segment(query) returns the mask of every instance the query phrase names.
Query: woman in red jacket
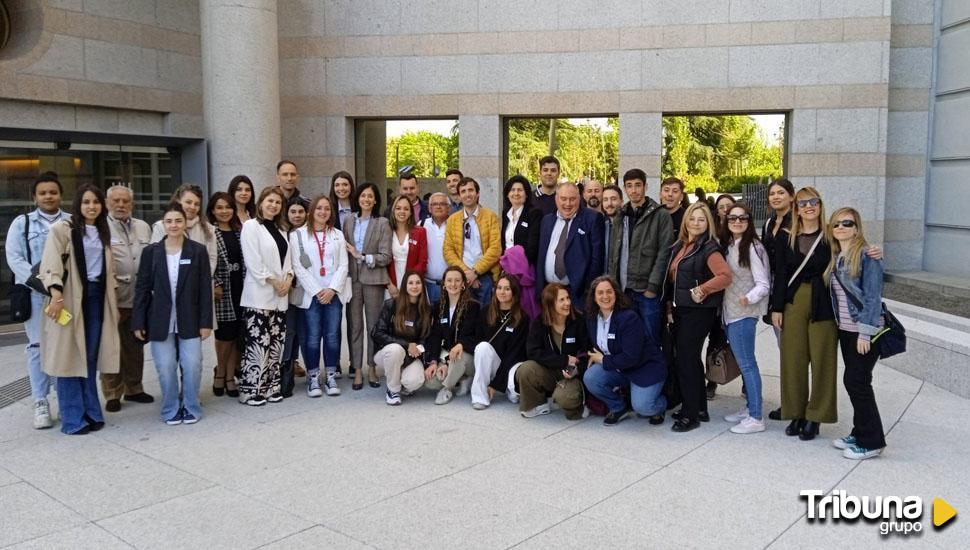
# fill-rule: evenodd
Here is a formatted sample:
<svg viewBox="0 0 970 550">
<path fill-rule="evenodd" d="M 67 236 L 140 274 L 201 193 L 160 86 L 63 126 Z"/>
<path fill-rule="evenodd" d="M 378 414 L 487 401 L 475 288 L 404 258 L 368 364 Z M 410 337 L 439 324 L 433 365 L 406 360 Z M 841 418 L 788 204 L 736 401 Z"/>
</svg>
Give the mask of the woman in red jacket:
<svg viewBox="0 0 970 550">
<path fill-rule="evenodd" d="M 401 281 L 406 271 L 416 271 L 423 278 L 426 272 L 428 259 L 428 249 L 425 228 L 416 225 L 412 206 L 409 199 L 402 195 L 392 203 L 390 224 L 392 229 L 391 247 L 392 253 L 392 260 L 387 267 L 390 280 L 388 291 L 393 299 L 398 297 Z"/>
</svg>

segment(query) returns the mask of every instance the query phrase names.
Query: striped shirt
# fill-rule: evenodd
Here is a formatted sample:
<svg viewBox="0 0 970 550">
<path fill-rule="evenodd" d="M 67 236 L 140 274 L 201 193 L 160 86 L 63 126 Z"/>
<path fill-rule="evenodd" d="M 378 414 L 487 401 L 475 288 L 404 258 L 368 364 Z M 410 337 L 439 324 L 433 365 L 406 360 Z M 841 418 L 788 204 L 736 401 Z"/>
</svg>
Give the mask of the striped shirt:
<svg viewBox="0 0 970 550">
<path fill-rule="evenodd" d="M 848 297 L 843 287 L 836 276 L 831 278 L 831 288 L 835 294 L 838 307 L 836 312 L 837 323 L 840 330 L 848 332 L 859 332 L 857 323 L 852 318 L 848 306 Z M 859 334 L 859 339 L 867 341 L 871 338 L 867 335 Z"/>
</svg>

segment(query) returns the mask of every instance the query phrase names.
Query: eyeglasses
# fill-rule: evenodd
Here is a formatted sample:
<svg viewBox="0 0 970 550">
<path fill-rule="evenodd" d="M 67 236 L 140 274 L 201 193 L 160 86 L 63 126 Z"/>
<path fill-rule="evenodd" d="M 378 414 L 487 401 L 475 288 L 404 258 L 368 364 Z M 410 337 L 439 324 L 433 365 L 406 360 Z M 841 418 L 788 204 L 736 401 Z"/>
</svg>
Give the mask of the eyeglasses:
<svg viewBox="0 0 970 550">
<path fill-rule="evenodd" d="M 821 203 L 821 200 L 818 198 L 813 197 L 813 198 L 798 200 L 797 203 L 798 207 L 801 208 L 812 206 L 812 207 L 817 206 Z"/>
<path fill-rule="evenodd" d="M 837 221 L 832 224 L 833 229 L 841 227 L 848 228 L 852 228 L 856 226 L 856 222 L 854 220 L 850 220 L 841 220 Z"/>
<path fill-rule="evenodd" d="M 740 222 L 747 222 L 750 218 L 750 216 L 746 214 L 742 215 L 728 215 L 726 219 L 729 223 Z"/>
<path fill-rule="evenodd" d="M 469 222 L 465 222 L 464 227 L 464 239 L 470 239 L 471 237 L 471 226 Z"/>
</svg>

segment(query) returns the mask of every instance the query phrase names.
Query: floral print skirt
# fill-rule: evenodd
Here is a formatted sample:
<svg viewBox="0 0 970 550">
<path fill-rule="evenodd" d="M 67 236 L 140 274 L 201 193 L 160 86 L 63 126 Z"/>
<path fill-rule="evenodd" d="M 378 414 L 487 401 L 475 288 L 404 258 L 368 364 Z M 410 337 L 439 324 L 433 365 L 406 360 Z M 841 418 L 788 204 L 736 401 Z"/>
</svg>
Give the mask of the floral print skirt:
<svg viewBox="0 0 970 550">
<path fill-rule="evenodd" d="M 255 396 L 269 397 L 281 392 L 281 363 L 284 345 L 286 311 L 243 308 L 243 318 L 245 334 L 245 348 L 241 363 L 241 379 L 239 385 L 239 400 L 243 403 Z"/>
</svg>

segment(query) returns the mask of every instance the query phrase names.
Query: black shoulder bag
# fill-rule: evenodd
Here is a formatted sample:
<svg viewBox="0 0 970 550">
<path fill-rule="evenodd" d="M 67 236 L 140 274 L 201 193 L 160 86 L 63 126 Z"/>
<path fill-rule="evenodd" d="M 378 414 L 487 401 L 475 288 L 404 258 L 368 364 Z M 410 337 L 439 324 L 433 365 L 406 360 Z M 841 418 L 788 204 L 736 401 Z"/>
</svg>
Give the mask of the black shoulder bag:
<svg viewBox="0 0 970 550">
<path fill-rule="evenodd" d="M 30 319 L 32 312 L 32 307 L 31 288 L 23 284 L 16 283 L 15 278 L 13 274 L 11 289 L 9 293 L 10 305 L 10 318 L 12 323 L 23 323 Z M 24 233 L 24 239 L 28 263 L 33 264 L 28 236 L 29 228 L 29 214 L 25 214 Z"/>
</svg>

